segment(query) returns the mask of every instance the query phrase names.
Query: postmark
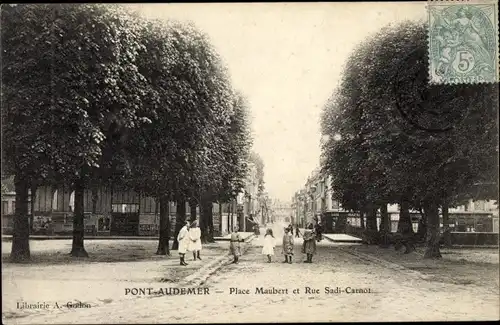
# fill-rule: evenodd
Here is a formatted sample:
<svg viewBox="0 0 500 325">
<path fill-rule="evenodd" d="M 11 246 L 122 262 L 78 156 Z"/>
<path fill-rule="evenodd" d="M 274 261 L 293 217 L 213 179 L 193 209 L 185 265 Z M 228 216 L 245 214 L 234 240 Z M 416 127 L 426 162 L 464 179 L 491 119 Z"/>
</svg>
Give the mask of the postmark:
<svg viewBox="0 0 500 325">
<path fill-rule="evenodd" d="M 436 84 L 469 84 L 498 82 L 498 1 L 484 0 L 482 1 L 428 1 L 429 42 L 429 70 L 430 82 Z"/>
</svg>

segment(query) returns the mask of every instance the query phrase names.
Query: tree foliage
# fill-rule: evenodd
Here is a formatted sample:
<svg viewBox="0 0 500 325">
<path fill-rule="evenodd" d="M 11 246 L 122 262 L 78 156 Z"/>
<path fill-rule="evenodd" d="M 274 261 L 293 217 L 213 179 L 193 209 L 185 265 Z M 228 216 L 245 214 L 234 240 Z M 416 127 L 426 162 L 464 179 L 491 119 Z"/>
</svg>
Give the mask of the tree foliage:
<svg viewBox="0 0 500 325">
<path fill-rule="evenodd" d="M 82 207 L 83 189 L 95 173 L 99 179 L 104 176 L 100 167 L 104 147 L 125 129 L 137 127 L 150 120 L 143 118 L 141 110 L 155 98 L 145 78 L 137 71 L 136 58 L 142 47 L 135 18 L 119 6 L 90 4 L 39 4 L 33 5 L 18 5 L 2 13 L 2 45 L 5 50 L 2 62 L 3 94 L 4 99 L 2 112 L 4 124 L 5 155 L 16 177 L 30 182 L 37 180 L 53 184 L 66 184 L 74 187 L 78 194 L 75 198 L 75 207 Z M 86 256 L 83 246 L 83 210 L 75 209 L 74 240 L 73 251 Z M 118 153 L 115 146 L 113 152 Z"/>
<path fill-rule="evenodd" d="M 259 154 L 255 152 L 251 152 L 250 155 L 250 162 L 251 162 L 255 165 L 257 170 L 258 190 L 259 195 L 260 195 L 264 192 L 265 188 L 264 175 L 264 163 L 262 159 Z"/>
<path fill-rule="evenodd" d="M 248 121 L 248 106 L 243 95 L 234 91 L 226 67 L 207 36 L 191 25 L 174 22 L 147 21 L 117 5 L 83 4 L 37 4 L 2 7 L 2 46 L 4 50 L 2 64 L 2 119 L 4 127 L 4 145 L 2 151 L 7 174 L 16 174 L 16 192 L 21 191 L 18 208 L 14 232 L 16 250 L 28 257 L 29 251 L 26 219 L 28 187 L 42 183 L 71 186 L 75 191 L 73 256 L 87 256 L 83 246 L 83 194 L 85 189 L 104 185 L 134 190 L 157 199 L 160 204 L 161 230 L 159 252 L 168 251 L 169 223 L 168 203 L 175 200 L 178 206 L 195 199 L 207 214 L 203 224 L 213 234 L 211 202 L 231 200 L 242 187 L 247 168 L 248 150 L 251 143 Z M 184 222 L 185 213 L 178 213 L 178 226 Z"/>
<path fill-rule="evenodd" d="M 498 102 L 498 85 L 429 85 L 427 49 L 427 33 L 425 24 L 408 23 L 386 28 L 364 42 L 353 53 L 346 64 L 341 85 L 326 104 L 322 116 L 322 133 L 329 136 L 323 147 L 324 167 L 333 177 L 332 186 L 335 198 L 340 200 L 344 206 L 358 211 L 368 205 L 407 202 L 414 208 L 422 208 L 437 227 L 429 227 L 428 257 L 439 256 L 439 251 L 435 249 L 438 240 L 439 222 L 436 218 L 437 208 L 447 201 L 457 205 L 464 198 L 494 197 L 498 183 L 497 169 L 498 143 L 498 127 L 496 121 Z M 477 185 L 489 183 L 494 186 Z"/>
</svg>

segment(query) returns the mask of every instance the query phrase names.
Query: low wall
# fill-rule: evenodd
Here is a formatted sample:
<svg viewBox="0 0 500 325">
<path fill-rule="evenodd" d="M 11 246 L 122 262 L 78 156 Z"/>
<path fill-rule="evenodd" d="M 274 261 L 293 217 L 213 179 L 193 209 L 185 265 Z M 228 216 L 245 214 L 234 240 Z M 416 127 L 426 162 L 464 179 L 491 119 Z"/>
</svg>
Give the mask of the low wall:
<svg viewBox="0 0 500 325">
<path fill-rule="evenodd" d="M 483 246 L 499 246 L 499 233 L 475 232 L 451 232 L 451 241 L 452 245 Z"/>
<path fill-rule="evenodd" d="M 352 236 L 360 238 L 362 238 L 362 234 L 366 230 L 360 227 L 348 226 L 347 225 L 345 233 Z"/>
<path fill-rule="evenodd" d="M 454 246 L 499 246 L 499 233 L 489 232 L 451 232 L 451 244 Z M 351 226 L 347 228 L 345 233 L 354 237 L 363 238 L 363 232 L 365 231 L 363 228 Z"/>
</svg>

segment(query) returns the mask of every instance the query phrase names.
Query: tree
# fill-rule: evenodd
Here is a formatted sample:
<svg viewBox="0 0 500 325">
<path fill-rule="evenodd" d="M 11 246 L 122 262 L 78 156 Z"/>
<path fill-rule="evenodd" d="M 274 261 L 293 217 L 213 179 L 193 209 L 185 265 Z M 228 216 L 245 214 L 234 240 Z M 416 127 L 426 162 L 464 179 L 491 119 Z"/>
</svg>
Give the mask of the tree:
<svg viewBox="0 0 500 325">
<path fill-rule="evenodd" d="M 472 195 L 471 186 L 480 180 L 490 179 L 494 174 L 491 167 L 497 164 L 498 147 L 495 141 L 498 132 L 494 117 L 497 109 L 496 85 L 428 85 L 427 46 L 427 32 L 424 24 L 406 23 L 394 27 L 386 28 L 360 45 L 348 61 L 340 88 L 325 107 L 322 124 L 324 134 L 331 135 L 324 147 L 325 166 L 333 175 L 333 187 L 336 194 L 349 207 L 355 209 L 367 204 L 400 203 L 402 221 L 400 231 L 412 233 L 408 208 L 423 208 L 428 228 L 426 258 L 439 257 L 439 206 L 451 199 Z M 334 134 L 342 134 L 342 141 L 332 140 Z"/>
<path fill-rule="evenodd" d="M 263 193 L 265 189 L 264 174 L 264 164 L 262 159 L 258 153 L 252 152 L 251 151 L 249 161 L 256 165 L 257 173 L 258 185 L 257 183 L 258 191 L 259 195 Z"/>
<path fill-rule="evenodd" d="M 174 36 L 179 40 L 176 44 L 183 53 L 183 59 L 187 60 L 184 65 L 183 71 L 186 79 L 185 83 L 190 84 L 191 90 L 188 94 L 192 99 L 183 105 L 183 112 L 188 116 L 191 123 L 184 127 L 177 138 L 182 140 L 184 144 L 188 144 L 186 151 L 187 158 L 183 160 L 185 169 L 185 174 L 178 193 L 180 200 L 185 201 L 191 198 L 199 198 L 200 212 L 200 226 L 202 233 L 202 240 L 213 241 L 213 227 L 212 202 L 216 201 L 218 190 L 222 185 L 227 165 L 224 154 L 225 150 L 224 134 L 226 134 L 231 117 L 234 113 L 232 105 L 233 92 L 228 74 L 223 62 L 211 44 L 207 36 L 197 30 L 194 26 L 173 24 Z M 175 233 L 177 234 L 186 216 L 179 213 Z M 174 248 L 176 242 L 174 237 Z"/>
<path fill-rule="evenodd" d="M 19 5 L 2 14 L 2 42 L 7 54 L 3 58 L 4 107 L 6 148 L 7 156 L 12 160 L 19 189 L 19 202 L 25 202 L 27 188 L 33 180 L 42 180 L 56 185 L 67 184 L 75 189 L 75 198 L 72 256 L 88 256 L 83 245 L 84 226 L 83 217 L 83 192 L 94 174 L 100 175 L 99 166 L 106 140 L 120 134 L 124 129 L 136 127 L 149 120 L 141 117 L 141 106 L 154 98 L 145 79 L 137 70 L 135 60 L 142 47 L 139 41 L 137 23 L 121 6 L 89 4 L 46 4 L 42 5 Z M 18 204 L 17 224 L 14 228 L 14 243 L 20 238 L 27 243 L 26 205 Z M 18 245 L 13 243 L 13 253 L 19 254 Z M 22 243 L 22 255 L 26 256 L 26 245 Z"/>
<path fill-rule="evenodd" d="M 156 197 L 165 197 L 164 202 L 172 200 L 177 202 L 176 224 L 172 249 L 177 249 L 176 237 L 186 220 L 185 202 L 190 201 L 190 207 L 196 207 L 195 201 L 199 202 L 202 214 L 208 214 L 208 218 L 202 218 L 201 227 L 205 231 L 210 224 L 211 201 L 225 174 L 225 133 L 233 113 L 231 105 L 232 93 L 229 80 L 218 56 L 212 47 L 207 37 L 191 25 L 170 22 L 150 21 L 143 26 L 143 35 L 147 50 L 140 60 L 139 71 L 145 75 L 159 95 L 162 103 L 152 123 L 144 128 L 129 141 L 127 150 L 132 158 L 134 169 L 134 187 Z M 160 217 L 161 222 L 158 254 L 168 253 L 169 223 L 167 213 Z"/>
<path fill-rule="evenodd" d="M 225 203 L 235 200 L 237 195 L 242 191 L 245 185 L 245 181 L 248 171 L 249 151 L 252 141 L 250 134 L 249 119 L 248 121 L 249 111 L 249 106 L 244 96 L 240 93 L 236 93 L 233 102 L 233 115 L 231 116 L 229 126 L 225 129 L 226 133 L 222 134 L 224 147 L 223 153 L 224 158 L 221 162 L 225 167 L 221 169 L 225 173 L 221 175 L 222 182 L 217 190 L 217 200 L 220 206 Z"/>
</svg>

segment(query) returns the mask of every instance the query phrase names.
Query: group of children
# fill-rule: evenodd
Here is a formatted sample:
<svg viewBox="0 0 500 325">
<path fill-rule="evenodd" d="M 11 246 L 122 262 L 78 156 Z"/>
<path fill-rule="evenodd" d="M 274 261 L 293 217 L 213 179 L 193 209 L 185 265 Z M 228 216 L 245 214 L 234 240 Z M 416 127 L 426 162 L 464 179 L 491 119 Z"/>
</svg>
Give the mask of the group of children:
<svg viewBox="0 0 500 325">
<path fill-rule="evenodd" d="M 294 244 L 293 227 L 287 227 L 284 229 L 284 233 L 282 241 L 282 253 L 286 259 L 282 262 L 291 264 L 294 253 Z M 307 254 L 307 259 L 304 263 L 312 263 L 312 257 L 316 251 L 316 245 L 314 231 L 312 225 L 308 226 L 304 234 L 304 243 L 302 247 L 302 252 Z M 268 260 L 268 263 L 272 263 L 272 256 L 274 256 L 275 240 L 272 229 L 267 229 L 266 233 L 264 237 L 264 244 L 262 250 L 262 254 L 267 256 Z"/>
<path fill-rule="evenodd" d="M 200 253 L 202 248 L 201 239 L 201 232 L 198 220 L 195 220 L 191 225 L 189 221 L 186 221 L 185 225 L 181 228 L 177 237 L 178 245 L 178 250 L 180 258 L 180 266 L 185 266 L 189 265 L 185 262 L 185 255 L 188 251 L 193 253 L 193 261 L 201 260 Z"/>
<path fill-rule="evenodd" d="M 316 251 L 316 233 L 312 223 L 307 226 L 303 236 L 304 241 L 302 247 L 302 253 L 306 254 L 307 258 L 303 263 L 312 263 L 312 258 Z M 291 264 L 294 253 L 294 242 L 293 227 L 289 226 L 284 229 L 284 232 L 282 244 L 282 253 L 286 259 L 282 262 Z M 236 226 L 231 233 L 230 244 L 230 253 L 233 255 L 234 259 L 232 263 L 238 263 L 241 255 L 240 246 L 240 242 L 244 242 L 238 231 Z M 275 240 L 272 229 L 267 229 L 264 238 L 264 244 L 262 250 L 262 254 L 267 256 L 268 260 L 268 263 L 272 263 L 272 256 L 274 256 Z"/>
</svg>

